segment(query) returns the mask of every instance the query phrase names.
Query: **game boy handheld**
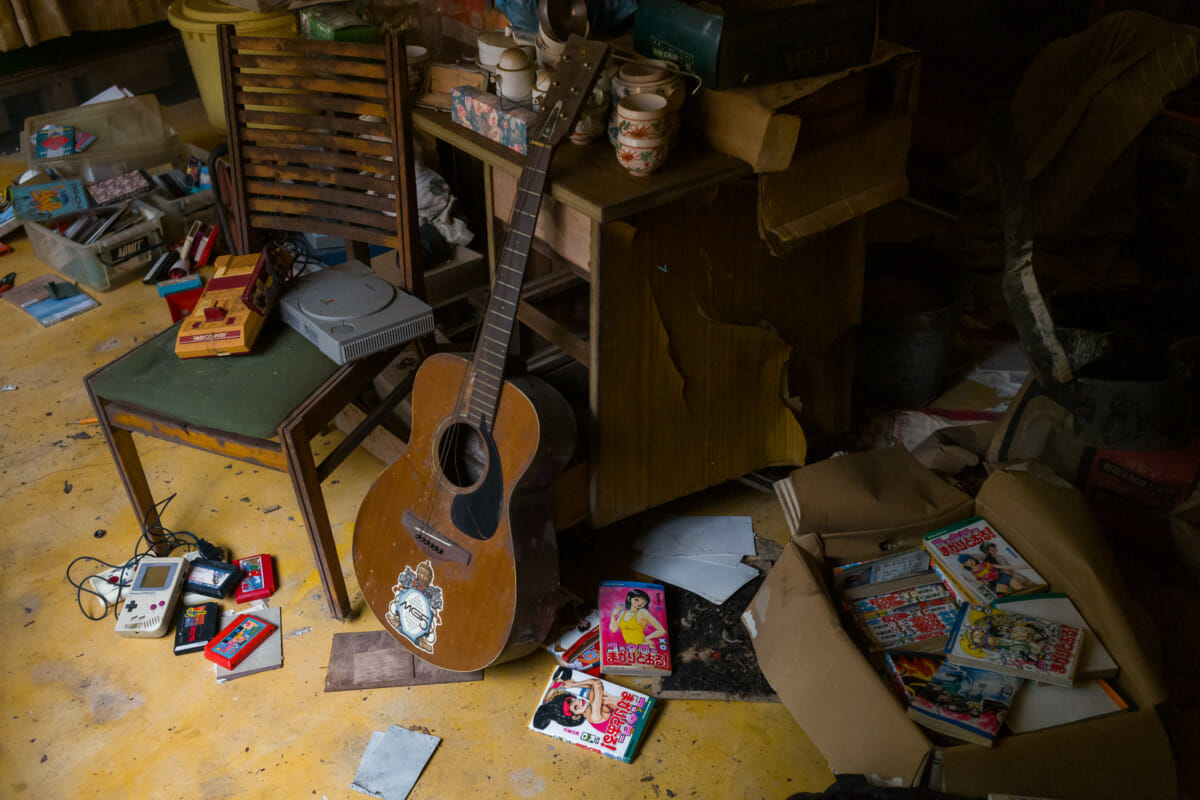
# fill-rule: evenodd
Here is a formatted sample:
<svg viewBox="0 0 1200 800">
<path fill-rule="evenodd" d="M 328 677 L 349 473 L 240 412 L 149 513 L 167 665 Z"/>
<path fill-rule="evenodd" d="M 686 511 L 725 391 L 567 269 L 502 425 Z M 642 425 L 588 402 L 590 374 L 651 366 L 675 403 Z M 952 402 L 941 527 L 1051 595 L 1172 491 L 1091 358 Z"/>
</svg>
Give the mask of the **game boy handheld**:
<svg viewBox="0 0 1200 800">
<path fill-rule="evenodd" d="M 115 632 L 121 635 L 137 637 L 162 637 L 170 625 L 173 607 L 179 595 L 187 570 L 187 564 L 183 558 L 165 557 L 145 557 L 138 562 L 131 585 L 126 589 L 120 604 Z"/>
</svg>

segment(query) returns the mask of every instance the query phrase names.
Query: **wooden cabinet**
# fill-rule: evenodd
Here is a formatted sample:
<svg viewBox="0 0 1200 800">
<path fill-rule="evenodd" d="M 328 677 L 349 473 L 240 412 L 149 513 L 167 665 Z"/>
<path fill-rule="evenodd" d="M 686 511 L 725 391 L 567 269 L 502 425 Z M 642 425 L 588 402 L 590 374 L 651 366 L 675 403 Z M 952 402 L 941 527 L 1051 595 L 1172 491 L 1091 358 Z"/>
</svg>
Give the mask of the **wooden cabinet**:
<svg viewBox="0 0 1200 800">
<path fill-rule="evenodd" d="M 536 233 L 536 246 L 556 268 L 542 276 L 529 275 L 519 320 L 588 367 L 589 447 L 587 485 L 590 520 L 597 527 L 766 466 L 803 463 L 807 445 L 801 422 L 805 415 L 834 426 L 848 408 L 850 372 L 846 346 L 860 309 L 864 227 L 859 219 L 812 237 L 785 257 L 772 257 L 758 237 L 757 180 L 743 162 L 688 142 L 673 152 L 662 171 L 647 177 L 630 177 L 604 141 L 581 147 L 564 143 L 556 154 Z M 448 114 L 417 111 L 416 128 L 476 157 L 484 164 L 491 243 L 500 243 L 523 161 L 520 156 L 450 122 Z M 540 309 L 537 297 L 571 281 L 584 283 L 588 306 L 583 326 L 573 326 Z"/>
</svg>

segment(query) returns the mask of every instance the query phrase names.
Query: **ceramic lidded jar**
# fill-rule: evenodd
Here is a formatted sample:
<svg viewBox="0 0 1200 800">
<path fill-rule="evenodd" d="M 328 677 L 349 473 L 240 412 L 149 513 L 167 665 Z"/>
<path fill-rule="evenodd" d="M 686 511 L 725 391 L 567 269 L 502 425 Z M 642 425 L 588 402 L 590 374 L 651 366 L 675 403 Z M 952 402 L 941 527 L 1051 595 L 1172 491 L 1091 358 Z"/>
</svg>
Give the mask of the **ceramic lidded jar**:
<svg viewBox="0 0 1200 800">
<path fill-rule="evenodd" d="M 520 102 L 529 101 L 536 81 L 536 70 L 533 61 L 523 49 L 515 47 L 504 50 L 498 61 L 495 77 L 498 95 L 508 100 Z"/>
</svg>

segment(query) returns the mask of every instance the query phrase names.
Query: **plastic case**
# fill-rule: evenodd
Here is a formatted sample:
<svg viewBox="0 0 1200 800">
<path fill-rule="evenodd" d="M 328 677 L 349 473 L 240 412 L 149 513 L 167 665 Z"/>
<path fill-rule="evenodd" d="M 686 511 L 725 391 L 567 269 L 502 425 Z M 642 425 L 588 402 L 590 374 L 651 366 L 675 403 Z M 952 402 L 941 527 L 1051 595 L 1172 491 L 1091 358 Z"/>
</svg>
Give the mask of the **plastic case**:
<svg viewBox="0 0 1200 800">
<path fill-rule="evenodd" d="M 95 290 L 107 291 L 137 275 L 143 275 L 154 260 L 164 252 L 163 212 L 138 199 L 132 207 L 144 217 L 143 221 L 104 237 L 89 245 L 78 244 L 37 222 L 26 222 L 25 229 L 36 257 L 57 272 Z"/>
<path fill-rule="evenodd" d="M 135 97 L 85 105 L 26 118 L 21 143 L 23 157 L 30 168 L 50 167 L 67 176 L 91 182 L 117 176 L 133 169 L 145 169 L 165 163 L 173 163 L 179 158 L 180 146 L 178 133 L 165 121 L 161 106 L 153 95 L 140 95 Z M 34 134 L 47 124 L 69 125 L 97 136 L 96 140 L 81 153 L 55 158 L 36 158 L 33 144 Z"/>
<path fill-rule="evenodd" d="M 199 221 L 209 224 L 217 221 L 217 213 L 214 190 L 210 188 L 202 191 L 176 198 L 158 190 L 145 198 L 147 202 L 164 213 L 163 228 L 167 243 L 172 245 L 184 239 L 192 222 Z M 194 156 L 207 167 L 210 153 L 192 144 L 185 144 L 178 154 L 177 165 L 181 168 L 186 165 L 188 158 Z"/>
<path fill-rule="evenodd" d="M 206 190 L 178 198 L 172 198 L 157 192 L 146 197 L 146 202 L 163 212 L 163 231 L 167 242 L 173 244 L 184 239 L 191 222 L 198 221 L 210 224 L 218 220 L 213 189 Z"/>
</svg>

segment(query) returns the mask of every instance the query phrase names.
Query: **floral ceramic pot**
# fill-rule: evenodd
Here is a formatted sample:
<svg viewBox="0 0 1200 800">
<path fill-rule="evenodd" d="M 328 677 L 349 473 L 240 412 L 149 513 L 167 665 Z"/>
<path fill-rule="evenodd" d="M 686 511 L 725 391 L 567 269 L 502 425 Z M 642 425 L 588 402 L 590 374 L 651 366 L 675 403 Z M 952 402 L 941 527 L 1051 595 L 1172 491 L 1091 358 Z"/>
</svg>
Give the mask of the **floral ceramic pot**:
<svg viewBox="0 0 1200 800">
<path fill-rule="evenodd" d="M 653 139 L 635 138 L 620 134 L 617 138 L 615 149 L 618 162 L 634 176 L 646 176 L 658 170 L 664 162 L 669 152 L 669 145 L 666 138 Z"/>
</svg>

